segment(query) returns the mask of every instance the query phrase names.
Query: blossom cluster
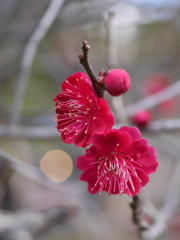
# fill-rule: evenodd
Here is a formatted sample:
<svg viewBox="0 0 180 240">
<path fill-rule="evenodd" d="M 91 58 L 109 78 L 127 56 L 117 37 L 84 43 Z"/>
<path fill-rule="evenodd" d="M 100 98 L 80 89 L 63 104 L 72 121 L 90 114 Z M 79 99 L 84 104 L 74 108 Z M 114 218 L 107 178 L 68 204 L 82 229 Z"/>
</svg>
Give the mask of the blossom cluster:
<svg viewBox="0 0 180 240">
<path fill-rule="evenodd" d="M 135 127 L 129 127 L 125 126 L 118 129 L 112 129 L 115 122 L 114 117 L 105 99 L 97 97 L 94 87 L 89 77 L 85 74 L 81 72 L 77 72 L 65 80 L 62 84 L 62 92 L 57 95 L 54 100 L 55 102 L 57 129 L 61 134 L 62 140 L 66 143 L 74 143 L 77 147 L 81 147 L 85 148 L 91 144 L 84 155 L 78 157 L 76 161 L 77 168 L 84 172 L 79 179 L 88 182 L 88 191 L 92 194 L 105 191 L 109 194 L 126 194 L 130 196 L 134 196 L 138 194 L 143 186 L 147 184 L 149 180 L 149 174 L 154 173 L 158 165 L 156 158 L 156 152 L 155 148 L 149 145 L 147 140 L 142 138 L 140 131 Z M 115 79 L 117 79 L 116 75 L 122 73 L 123 79 L 120 78 L 120 82 L 116 86 L 121 88 L 118 92 L 121 94 L 127 91 L 130 86 L 130 79 L 128 74 L 124 71 L 119 71 L 115 70 L 110 72 L 110 79 L 107 74 L 104 79 L 107 89 L 109 85 L 109 91 L 105 89 L 110 93 L 115 96 L 118 91 L 114 87 Z M 126 78 L 128 82 L 126 84 Z"/>
</svg>

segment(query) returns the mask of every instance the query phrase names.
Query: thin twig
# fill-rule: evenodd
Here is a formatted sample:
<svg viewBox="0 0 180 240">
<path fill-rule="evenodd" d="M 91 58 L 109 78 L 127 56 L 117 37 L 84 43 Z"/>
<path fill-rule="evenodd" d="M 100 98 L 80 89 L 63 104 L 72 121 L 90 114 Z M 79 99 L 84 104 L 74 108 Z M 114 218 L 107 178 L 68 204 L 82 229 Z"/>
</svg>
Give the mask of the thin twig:
<svg viewBox="0 0 180 240">
<path fill-rule="evenodd" d="M 11 124 L 18 125 L 21 119 L 21 115 L 23 104 L 23 102 L 28 83 L 28 79 L 31 71 L 34 58 L 36 54 L 37 50 L 39 44 L 45 36 L 52 25 L 58 14 L 64 1 L 65 0 L 52 0 L 47 10 L 40 21 L 36 29 L 30 38 L 25 47 L 21 63 L 21 66 L 17 84 L 12 112 Z"/>
<path fill-rule="evenodd" d="M 82 45 L 82 47 L 83 55 L 79 54 L 80 65 L 81 63 L 85 69 L 91 80 L 95 90 L 97 94 L 100 98 L 103 98 L 103 96 L 105 89 L 103 83 L 98 81 L 96 77 L 95 76 L 94 72 L 89 60 L 88 56 L 88 52 L 90 48 L 90 47 L 89 43 L 85 40 L 83 40 Z"/>
<path fill-rule="evenodd" d="M 90 47 L 89 43 L 85 40 L 83 40 L 82 45 L 83 55 L 80 54 L 79 56 L 80 62 L 83 66 L 88 74 L 94 86 L 97 82 L 97 79 L 96 78 L 93 70 L 88 57 L 88 52 L 90 48 Z"/>
<path fill-rule="evenodd" d="M 177 81 L 177 82 L 168 87 L 160 92 L 154 94 L 135 103 L 131 105 L 126 107 L 126 112 L 127 116 L 132 116 L 138 111 L 145 109 L 149 109 L 155 106 L 160 103 L 165 101 L 179 94 L 180 94 L 180 81 Z"/>
</svg>

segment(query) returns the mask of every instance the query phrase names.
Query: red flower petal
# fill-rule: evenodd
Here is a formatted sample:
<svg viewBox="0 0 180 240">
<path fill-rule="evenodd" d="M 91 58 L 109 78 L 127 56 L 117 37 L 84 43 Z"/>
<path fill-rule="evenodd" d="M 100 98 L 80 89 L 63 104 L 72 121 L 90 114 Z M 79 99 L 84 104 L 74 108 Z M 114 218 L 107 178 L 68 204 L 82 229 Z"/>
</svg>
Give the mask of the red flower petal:
<svg viewBox="0 0 180 240">
<path fill-rule="evenodd" d="M 88 183 L 95 183 L 97 178 L 96 175 L 97 168 L 95 167 L 91 167 L 93 168 L 90 168 L 83 173 L 82 174 L 80 177 L 80 180 L 85 181 L 87 181 L 88 179 Z"/>
<path fill-rule="evenodd" d="M 156 151 L 154 147 L 149 147 L 149 148 L 140 158 L 139 157 L 137 161 L 141 164 L 146 167 L 151 167 L 149 166 L 153 165 L 156 160 L 157 156 L 156 158 Z"/>
<path fill-rule="evenodd" d="M 90 153 L 85 155 L 79 156 L 76 160 L 76 164 L 77 168 L 83 171 L 84 171 L 92 165 L 93 167 L 93 163 L 96 161 L 96 157 L 92 155 L 94 154 Z"/>
<path fill-rule="evenodd" d="M 89 92 L 92 86 L 92 84 L 90 79 L 85 73 L 79 72 L 77 72 L 67 78 L 62 84 L 62 89 L 63 91 L 67 91 L 69 90 L 73 92 L 73 93 L 77 93 L 77 94 L 81 92 L 85 92 L 83 91 L 85 90 Z M 84 80 L 86 83 L 86 85 L 84 85 Z M 89 87 L 90 85 L 90 89 Z"/>
<path fill-rule="evenodd" d="M 94 184 L 89 183 L 88 186 L 88 192 L 91 194 L 95 194 L 99 192 L 99 186 L 95 186 Z"/>
<path fill-rule="evenodd" d="M 128 154 L 129 155 L 135 160 L 136 160 L 142 155 L 149 149 L 148 142 L 146 139 L 138 139 L 131 142 L 133 143 L 124 151 L 124 154 Z"/>
<path fill-rule="evenodd" d="M 148 175 L 156 171 L 156 170 L 158 166 L 159 165 L 157 161 L 156 161 L 149 167 L 144 167 L 143 165 L 143 169 Z"/>
<path fill-rule="evenodd" d="M 133 140 L 138 139 L 142 137 L 140 130 L 136 127 L 132 127 L 124 126 L 119 129 L 122 133 L 122 131 L 128 132 L 130 136 L 131 136 Z"/>
<path fill-rule="evenodd" d="M 119 135 L 119 143 L 116 144 L 118 144 L 117 151 L 117 152 L 121 153 L 122 152 L 129 147 L 132 143 L 132 137 L 126 132 L 120 132 Z"/>
<path fill-rule="evenodd" d="M 131 196 L 137 195 L 140 191 L 141 187 L 145 186 L 149 181 L 149 177 L 148 175 L 155 171 L 158 165 L 156 158 L 156 153 L 155 148 L 148 145 L 148 140 L 140 138 L 140 133 L 138 129 L 134 127 L 133 128 L 125 127 L 118 130 L 114 129 L 105 135 L 100 135 L 95 138 L 91 147 L 87 150 L 85 155 L 78 157 L 77 162 L 77 167 L 81 170 L 85 171 L 81 176 L 81 180 L 88 182 L 88 191 L 92 194 L 99 192 L 105 191 L 109 194 L 121 194 L 125 193 Z M 132 138 L 135 139 L 132 142 Z"/>
<path fill-rule="evenodd" d="M 85 147 L 92 143 L 93 139 L 99 134 L 105 134 L 110 131 L 114 123 L 114 118 L 110 111 L 106 101 L 98 97 L 89 78 L 85 73 L 77 72 L 71 76 L 62 84 L 62 88 L 63 92 L 57 95 L 54 100 L 56 103 L 56 115 L 57 129 L 61 134 L 63 142 L 70 143 L 75 143 L 76 146 Z"/>
<path fill-rule="evenodd" d="M 149 177 L 148 177 L 147 173 L 146 173 L 142 170 L 141 169 L 137 169 L 136 171 L 138 176 L 141 180 L 141 185 L 142 187 L 146 185 L 149 181 Z"/>
</svg>

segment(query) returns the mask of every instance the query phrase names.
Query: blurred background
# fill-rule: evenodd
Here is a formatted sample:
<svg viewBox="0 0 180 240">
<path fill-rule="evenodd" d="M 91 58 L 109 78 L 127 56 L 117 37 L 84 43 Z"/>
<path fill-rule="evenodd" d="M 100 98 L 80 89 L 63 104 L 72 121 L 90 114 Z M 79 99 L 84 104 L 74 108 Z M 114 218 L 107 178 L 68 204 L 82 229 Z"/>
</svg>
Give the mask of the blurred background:
<svg viewBox="0 0 180 240">
<path fill-rule="evenodd" d="M 86 39 L 90 45 L 89 57 L 96 75 L 103 69 L 106 71 L 111 68 L 123 68 L 130 74 L 132 82 L 131 89 L 122 98 L 105 96 L 111 107 L 118 124 L 135 125 L 141 127 L 143 137 L 147 138 L 152 146 L 156 147 L 160 165 L 156 173 L 152 174 L 150 183 L 143 189 L 142 194 L 146 214 L 151 225 L 150 230 L 147 234 L 148 239 L 179 240 L 180 228 L 180 150 L 179 146 L 180 136 L 180 113 L 179 109 L 180 97 L 180 0 L 132 0 L 126 1 L 112 0 L 0 0 L 0 208 L 0 240 L 72 240 L 116 240 L 120 239 L 127 240 L 139 239 L 131 218 L 130 198 L 126 196 L 113 196 L 109 197 L 106 193 L 90 196 L 87 191 L 85 182 L 79 182 L 81 172 L 75 168 L 75 161 L 78 156 L 84 154 L 86 150 L 63 143 L 56 129 L 54 119 L 55 112 L 53 99 L 61 90 L 61 83 L 70 75 L 78 71 L 85 71 L 79 62 L 78 54 L 82 52 L 81 48 L 82 40 Z M 149 117 L 141 113 L 139 117 L 134 116 L 143 110 Z M 59 159 L 53 163 L 52 158 Z"/>
</svg>

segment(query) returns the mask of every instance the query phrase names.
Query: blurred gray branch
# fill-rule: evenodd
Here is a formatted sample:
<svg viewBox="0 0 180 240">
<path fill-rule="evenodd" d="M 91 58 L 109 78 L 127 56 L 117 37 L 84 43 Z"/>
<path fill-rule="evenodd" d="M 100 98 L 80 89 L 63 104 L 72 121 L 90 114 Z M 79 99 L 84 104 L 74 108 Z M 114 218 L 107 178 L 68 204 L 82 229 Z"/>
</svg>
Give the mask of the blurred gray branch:
<svg viewBox="0 0 180 240">
<path fill-rule="evenodd" d="M 164 202 L 161 208 L 160 209 L 155 211 L 153 215 L 154 215 L 153 220 L 153 225 L 143 232 L 143 237 L 148 240 L 152 240 L 155 239 L 161 234 L 168 229 L 168 221 L 172 218 L 174 214 L 177 210 L 179 206 L 180 202 L 180 174 L 179 176 L 180 168 L 180 159 L 177 159 L 177 160 L 176 164 L 174 168 L 174 172 L 170 175 L 172 175 L 164 197 Z"/>
<path fill-rule="evenodd" d="M 73 207 L 63 207 L 59 206 L 61 207 L 55 207 L 42 212 L 16 212 L 18 213 L 0 211 L 0 239 L 3 240 L 32 240 L 38 237 L 38 238 L 42 235 L 46 234 L 48 230 L 49 230 L 56 225 L 60 225 L 66 222 L 67 219 L 75 213 L 75 208 Z"/>
<path fill-rule="evenodd" d="M 60 133 L 56 130 L 54 126 L 37 126 L 39 127 L 31 126 L 14 126 L 10 127 L 7 125 L 0 125 L 0 137 L 7 137 L 18 138 L 37 139 L 51 139 L 60 136 Z"/>
<path fill-rule="evenodd" d="M 65 221 L 75 213 L 77 209 L 69 204 L 63 205 L 59 205 L 44 211 L 28 212 L 29 211 L 19 212 L 4 212 L 0 209 L 0 240 L 32 240 L 37 237 L 39 238 L 42 234 L 43 235 L 54 226 L 65 223 Z M 0 180 L 0 197 L 1 209 L 3 204 L 5 193 L 8 187 L 7 182 L 8 184 L 10 178 L 13 173 L 18 173 L 33 180 L 36 179 L 39 183 L 43 184 L 43 176 L 41 172 L 36 169 L 19 161 L 9 154 L 1 150 L 0 153 L 0 171 L 1 175 Z M 46 186 L 45 183 L 46 181 L 44 179 L 44 186 Z"/>
<path fill-rule="evenodd" d="M 47 10 L 43 16 L 39 24 L 34 32 L 28 41 L 25 47 L 22 59 L 21 64 L 20 72 L 18 77 L 14 101 L 12 112 L 11 124 L 15 125 L 20 123 L 21 118 L 21 112 L 23 104 L 24 97 L 27 87 L 28 83 L 28 79 L 31 71 L 34 58 L 36 54 L 37 50 L 39 44 L 45 36 L 56 18 L 59 12 L 64 1 L 65 0 L 52 0 Z"/>
<path fill-rule="evenodd" d="M 64 25 L 69 25 L 78 27 L 83 25 L 84 26 L 89 24 L 93 24 L 95 22 L 104 21 L 104 17 L 106 12 L 114 5 L 119 3 L 123 0 L 73 0 L 66 0 L 63 6 L 63 10 L 61 15 L 59 17 L 60 22 Z"/>
<path fill-rule="evenodd" d="M 126 112 L 128 116 L 132 116 L 138 111 L 146 109 L 149 109 L 158 104 L 179 94 L 180 94 L 180 81 L 178 81 L 176 82 L 170 86 L 163 90 L 150 96 L 143 99 L 131 105 L 126 107 Z"/>
<path fill-rule="evenodd" d="M 0 125 L 0 138 L 6 137 L 15 138 L 34 139 L 45 139 L 43 140 L 49 139 L 47 140 L 54 139 L 60 137 L 60 133 L 52 126 L 46 125 L 48 126 L 16 126 L 10 127 L 7 125 Z M 159 120 L 153 121 L 151 122 L 148 127 L 144 128 L 143 131 L 151 132 L 156 131 L 172 131 L 178 129 L 180 129 L 180 119 L 161 119 L 163 120 Z M 119 128 L 123 124 L 117 124 L 116 123 L 115 128 Z"/>
<path fill-rule="evenodd" d="M 88 226 L 94 239 L 98 240 L 100 235 L 114 240 L 118 240 L 118 238 L 112 230 L 106 218 L 94 201 L 90 198 L 86 191 L 84 185 L 80 182 L 66 180 L 63 184 L 58 185 L 52 182 L 46 178 L 38 168 L 29 165 L 20 161 L 11 155 L 0 149 L 0 158 L 8 161 L 13 172 L 17 173 L 53 191 L 55 191 L 62 195 L 63 195 L 65 209 L 72 205 L 77 207 L 70 207 L 70 213 L 74 213 L 74 209 L 76 212 L 76 208 L 82 210 L 80 215 L 78 216 L 82 221 L 82 222 Z M 17 240 L 16 238 L 11 240 Z M 30 217 L 31 215 L 26 214 Z M 1 226 L 1 220 L 0 223 Z M 83 199 L 82 197 L 83 194 Z M 62 198 L 61 201 L 62 203 Z"/>
<path fill-rule="evenodd" d="M 161 119 L 159 120 L 153 121 L 147 126 L 145 130 L 150 131 L 168 131 L 173 130 L 180 129 L 180 119 Z"/>
</svg>

